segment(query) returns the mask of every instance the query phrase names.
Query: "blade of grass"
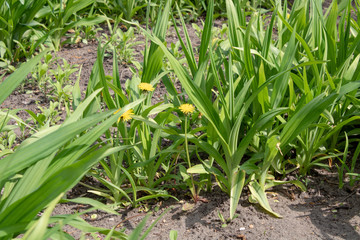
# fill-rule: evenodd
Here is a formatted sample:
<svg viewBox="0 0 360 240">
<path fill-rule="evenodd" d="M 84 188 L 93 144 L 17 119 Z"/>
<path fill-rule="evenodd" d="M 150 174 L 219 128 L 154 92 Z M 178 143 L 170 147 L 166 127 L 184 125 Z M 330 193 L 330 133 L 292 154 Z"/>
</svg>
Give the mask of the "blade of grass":
<svg viewBox="0 0 360 240">
<path fill-rule="evenodd" d="M 27 62 L 22 64 L 19 69 L 18 69 L 3 81 L 0 85 L 0 104 L 2 104 L 5 100 L 25 78 L 32 70 L 41 60 L 42 58 L 46 53 L 46 51 L 44 51 L 37 56 Z"/>
</svg>

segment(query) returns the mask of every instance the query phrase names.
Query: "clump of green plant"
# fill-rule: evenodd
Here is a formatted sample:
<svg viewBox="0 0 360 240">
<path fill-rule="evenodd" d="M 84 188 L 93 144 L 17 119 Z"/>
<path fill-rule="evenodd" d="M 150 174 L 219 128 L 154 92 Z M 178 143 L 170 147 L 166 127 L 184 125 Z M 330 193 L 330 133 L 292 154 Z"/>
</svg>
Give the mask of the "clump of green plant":
<svg viewBox="0 0 360 240">
<path fill-rule="evenodd" d="M 21 109 L 8 110 L 10 109 L 2 109 L 0 112 L 0 158 L 7 155 L 12 154 L 19 144 L 19 143 L 25 139 L 26 135 L 26 129 L 34 130 L 34 128 L 30 126 L 28 122 L 21 119 L 16 115 Z"/>
<path fill-rule="evenodd" d="M 0 14 L 1 18 L 0 25 L 1 32 L 0 37 L 0 68 L 7 68 L 14 72 L 13 62 L 18 62 L 23 56 L 28 57 L 32 55 L 39 44 L 44 41 L 44 38 L 32 44 L 30 44 L 29 40 L 32 30 L 31 28 L 39 28 L 43 26 L 39 22 L 34 21 L 36 14 L 45 6 L 46 2 L 45 0 L 36 1 L 32 0 L 28 1 L 0 1 Z"/>
<path fill-rule="evenodd" d="M 108 17 L 101 15 L 94 15 L 93 12 L 94 5 L 96 1 L 94 0 L 87 1 L 83 0 L 73 0 L 71 1 L 62 1 L 59 3 L 55 2 L 47 1 L 48 5 L 42 9 L 42 13 L 37 16 L 44 22 L 48 29 L 51 29 L 47 33 L 43 32 L 39 33 L 48 39 L 53 49 L 59 50 L 62 45 L 68 43 L 68 41 L 62 41 L 62 37 L 66 36 L 66 35 L 69 30 L 74 31 L 79 31 L 78 27 L 93 26 L 100 23 L 105 21 Z M 88 15 L 83 15 L 79 14 L 82 10 L 87 9 L 90 5 L 92 10 L 88 11 Z"/>
<path fill-rule="evenodd" d="M 13 150 L 14 144 L 16 144 L 16 135 L 13 129 L 13 128 L 17 128 L 17 126 L 11 126 L 7 125 L 9 126 L 3 127 L 1 128 L 0 133 L 0 157 L 2 157 L 6 155 L 11 153 Z"/>
<path fill-rule="evenodd" d="M 52 78 L 49 82 L 51 88 L 50 95 L 52 100 L 59 103 L 58 108 L 61 112 L 62 110 L 63 105 L 68 115 L 70 112 L 70 103 L 72 96 L 73 87 L 71 84 L 72 81 L 70 77 L 74 73 L 78 72 L 78 80 L 79 80 L 81 72 L 78 67 L 78 65 L 70 65 L 64 58 L 57 60 L 56 68 L 50 70 L 50 75 L 51 73 Z"/>
<path fill-rule="evenodd" d="M 47 103 L 50 99 L 53 103 L 49 104 L 53 107 L 49 109 L 51 113 L 41 116 L 48 118 L 51 116 L 49 115 L 55 116 L 53 106 L 56 106 L 61 113 L 64 109 L 68 115 L 70 112 L 71 101 L 73 100 L 73 87 L 71 78 L 74 73 L 78 72 L 77 81 L 77 85 L 80 78 L 81 70 L 79 70 L 78 65 L 70 65 L 64 58 L 54 57 L 50 53 L 45 55 L 43 62 L 39 63 L 35 69 L 32 73 L 32 81 L 37 84 L 37 85 L 44 95 L 45 103 Z M 40 123 L 46 119 L 36 120 Z M 41 112 L 45 112 L 45 109 L 41 108 Z"/>
<path fill-rule="evenodd" d="M 32 80 L 35 85 L 36 83 L 38 87 L 43 93 L 45 98 L 45 102 L 49 101 L 48 100 L 49 89 L 48 88 L 49 83 L 51 80 L 51 75 L 49 71 L 51 67 L 55 60 L 52 55 L 53 54 L 49 53 L 45 55 L 43 62 L 39 63 L 36 67 L 32 72 Z"/>
<path fill-rule="evenodd" d="M 30 116 L 30 118 L 26 121 L 30 122 L 32 119 L 34 124 L 38 130 L 43 129 L 45 129 L 55 125 L 61 120 L 60 113 L 58 110 L 59 104 L 59 102 L 54 102 L 50 101 L 49 103 L 49 107 L 42 106 L 38 104 L 37 105 L 37 106 L 40 111 L 39 113 L 34 113 L 34 112 L 30 110 L 26 110 L 26 111 Z"/>
<path fill-rule="evenodd" d="M 81 26 L 77 27 L 74 29 L 68 30 L 67 35 L 66 33 L 67 40 L 62 43 L 64 44 L 80 44 L 78 43 L 88 44 L 91 42 L 95 42 L 99 31 L 103 30 L 102 28 L 96 25 L 91 25 L 89 26 Z"/>
<path fill-rule="evenodd" d="M 170 117 L 173 104 L 152 103 L 152 96 L 158 82 L 168 73 L 160 71 L 162 65 L 153 68 L 155 62 L 162 64 L 163 55 L 159 54 L 149 54 L 156 47 L 153 43 L 145 51 L 144 63 L 139 72 L 135 72 L 131 80 L 127 80 L 124 84 L 120 82 L 118 70 L 118 61 L 116 47 L 112 46 L 113 62 L 113 76 L 107 79 L 102 69 L 102 60 L 106 49 L 99 47 L 98 52 L 97 64 L 93 71 L 98 77 L 90 80 L 87 91 L 89 93 L 102 86 L 103 100 L 107 107 L 119 111 L 124 110 L 124 106 L 136 103 L 137 107 L 127 109 L 119 118 L 113 129 L 107 131 L 106 138 L 115 146 L 120 146 L 125 150 L 118 154 L 111 155 L 108 160 L 100 161 L 102 169 L 98 168 L 93 170 L 90 174 L 101 182 L 107 189 L 94 188 L 90 186 L 91 192 L 104 197 L 117 204 L 137 206 L 144 201 L 160 197 L 165 198 L 171 197 L 163 184 L 177 178 L 177 176 L 172 174 L 174 167 L 169 163 L 172 154 L 176 152 L 176 148 L 181 142 L 175 144 L 165 151 L 161 148 L 162 136 L 166 131 L 171 131 L 165 126 L 172 120 Z M 159 36 L 165 35 L 166 26 L 162 25 L 163 21 L 159 21 L 154 29 L 160 29 Z M 159 16 L 159 20 L 167 19 L 171 4 L 167 3 L 165 12 Z M 111 96 L 109 89 L 113 90 L 115 95 Z M 149 118 L 152 114 L 155 118 Z"/>
<path fill-rule="evenodd" d="M 43 50 L 47 47 L 57 50 L 68 41 L 61 42 L 62 37 L 66 36 L 67 31 L 77 29 L 78 26 L 93 26 L 106 20 L 108 17 L 95 15 L 89 11 L 88 15 L 80 14 L 82 10 L 86 9 L 90 6 L 94 7 L 95 0 L 87 1 L 83 0 L 59 1 L 52 2 L 43 0 L 37 1 L 12 1 L 2 0 L 0 6 L 0 14 L 2 21 L 0 21 L 0 29 L 2 29 L 2 33 L 0 36 L 0 67 L 14 72 L 14 63 L 21 61 L 25 58 L 30 58 L 38 49 Z"/>
<path fill-rule="evenodd" d="M 135 49 L 133 48 L 137 45 L 141 43 L 141 41 L 134 41 L 136 40 L 133 27 L 130 27 L 123 30 L 119 26 L 121 18 L 118 17 L 112 26 L 109 20 L 108 25 L 110 32 L 110 36 L 106 35 L 107 34 L 102 34 L 101 41 L 107 49 L 106 51 L 107 55 L 111 55 L 113 48 L 116 50 L 116 54 L 120 63 L 124 64 L 128 64 L 135 63 L 134 54 Z"/>
<path fill-rule="evenodd" d="M 118 16 L 122 16 L 125 20 L 129 21 L 133 20 L 134 17 L 138 17 L 140 18 L 141 14 L 139 13 L 143 13 L 142 9 L 146 8 L 149 4 L 147 1 L 141 0 L 137 1 L 133 0 L 118 0 L 114 1 L 106 1 L 102 2 L 106 5 L 106 10 L 110 12 L 110 14 L 114 14 Z"/>
</svg>

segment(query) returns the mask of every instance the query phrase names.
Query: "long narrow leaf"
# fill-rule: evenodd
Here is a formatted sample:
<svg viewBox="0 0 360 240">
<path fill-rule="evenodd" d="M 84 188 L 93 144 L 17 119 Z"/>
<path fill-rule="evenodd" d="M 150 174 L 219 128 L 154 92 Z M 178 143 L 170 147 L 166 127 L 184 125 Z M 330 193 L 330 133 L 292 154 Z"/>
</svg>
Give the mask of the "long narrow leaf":
<svg viewBox="0 0 360 240">
<path fill-rule="evenodd" d="M 34 58 L 25 63 L 22 64 L 19 69 L 18 69 L 8 77 L 0 84 L 0 103 L 1 105 L 4 101 L 15 89 L 25 78 L 40 61 L 44 55 L 45 55 L 46 51 L 44 51 Z"/>
</svg>

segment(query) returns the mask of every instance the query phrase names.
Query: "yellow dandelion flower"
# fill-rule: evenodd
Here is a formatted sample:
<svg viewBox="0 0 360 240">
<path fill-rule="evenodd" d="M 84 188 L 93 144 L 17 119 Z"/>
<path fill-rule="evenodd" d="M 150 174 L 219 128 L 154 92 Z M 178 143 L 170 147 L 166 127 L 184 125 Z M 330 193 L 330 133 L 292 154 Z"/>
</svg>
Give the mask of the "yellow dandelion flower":
<svg viewBox="0 0 360 240">
<path fill-rule="evenodd" d="M 134 113 L 132 109 L 128 110 L 125 112 L 119 117 L 117 122 L 119 122 L 121 120 L 124 122 L 128 121 L 132 119 L 131 115 L 134 115 Z M 121 109 L 120 107 L 118 110 L 114 112 L 114 114 L 118 113 Z"/>
<path fill-rule="evenodd" d="M 138 86 L 140 90 L 146 91 L 149 92 L 154 90 L 154 88 L 151 84 L 147 83 L 140 83 Z"/>
<path fill-rule="evenodd" d="M 195 107 L 191 104 L 182 104 L 179 108 L 181 111 L 182 112 L 185 114 L 193 113 L 195 109 Z"/>
<path fill-rule="evenodd" d="M 286 16 L 287 18 L 288 20 L 290 18 L 290 14 L 288 12 Z"/>
</svg>

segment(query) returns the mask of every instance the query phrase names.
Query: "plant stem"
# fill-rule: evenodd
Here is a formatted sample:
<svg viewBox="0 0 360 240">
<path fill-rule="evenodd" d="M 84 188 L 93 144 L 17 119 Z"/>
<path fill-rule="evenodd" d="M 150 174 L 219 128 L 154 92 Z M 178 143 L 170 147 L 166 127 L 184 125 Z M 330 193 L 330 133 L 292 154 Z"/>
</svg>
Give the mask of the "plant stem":
<svg viewBox="0 0 360 240">
<path fill-rule="evenodd" d="M 191 164 L 190 159 L 188 146 L 187 135 L 187 115 L 185 118 L 185 147 L 187 158 L 189 168 L 191 168 Z M 195 203 L 196 203 L 198 199 L 198 196 L 197 196 L 194 183 L 193 174 L 191 173 L 190 175 L 192 187 L 191 185 L 190 190 L 192 194 Z"/>
</svg>

